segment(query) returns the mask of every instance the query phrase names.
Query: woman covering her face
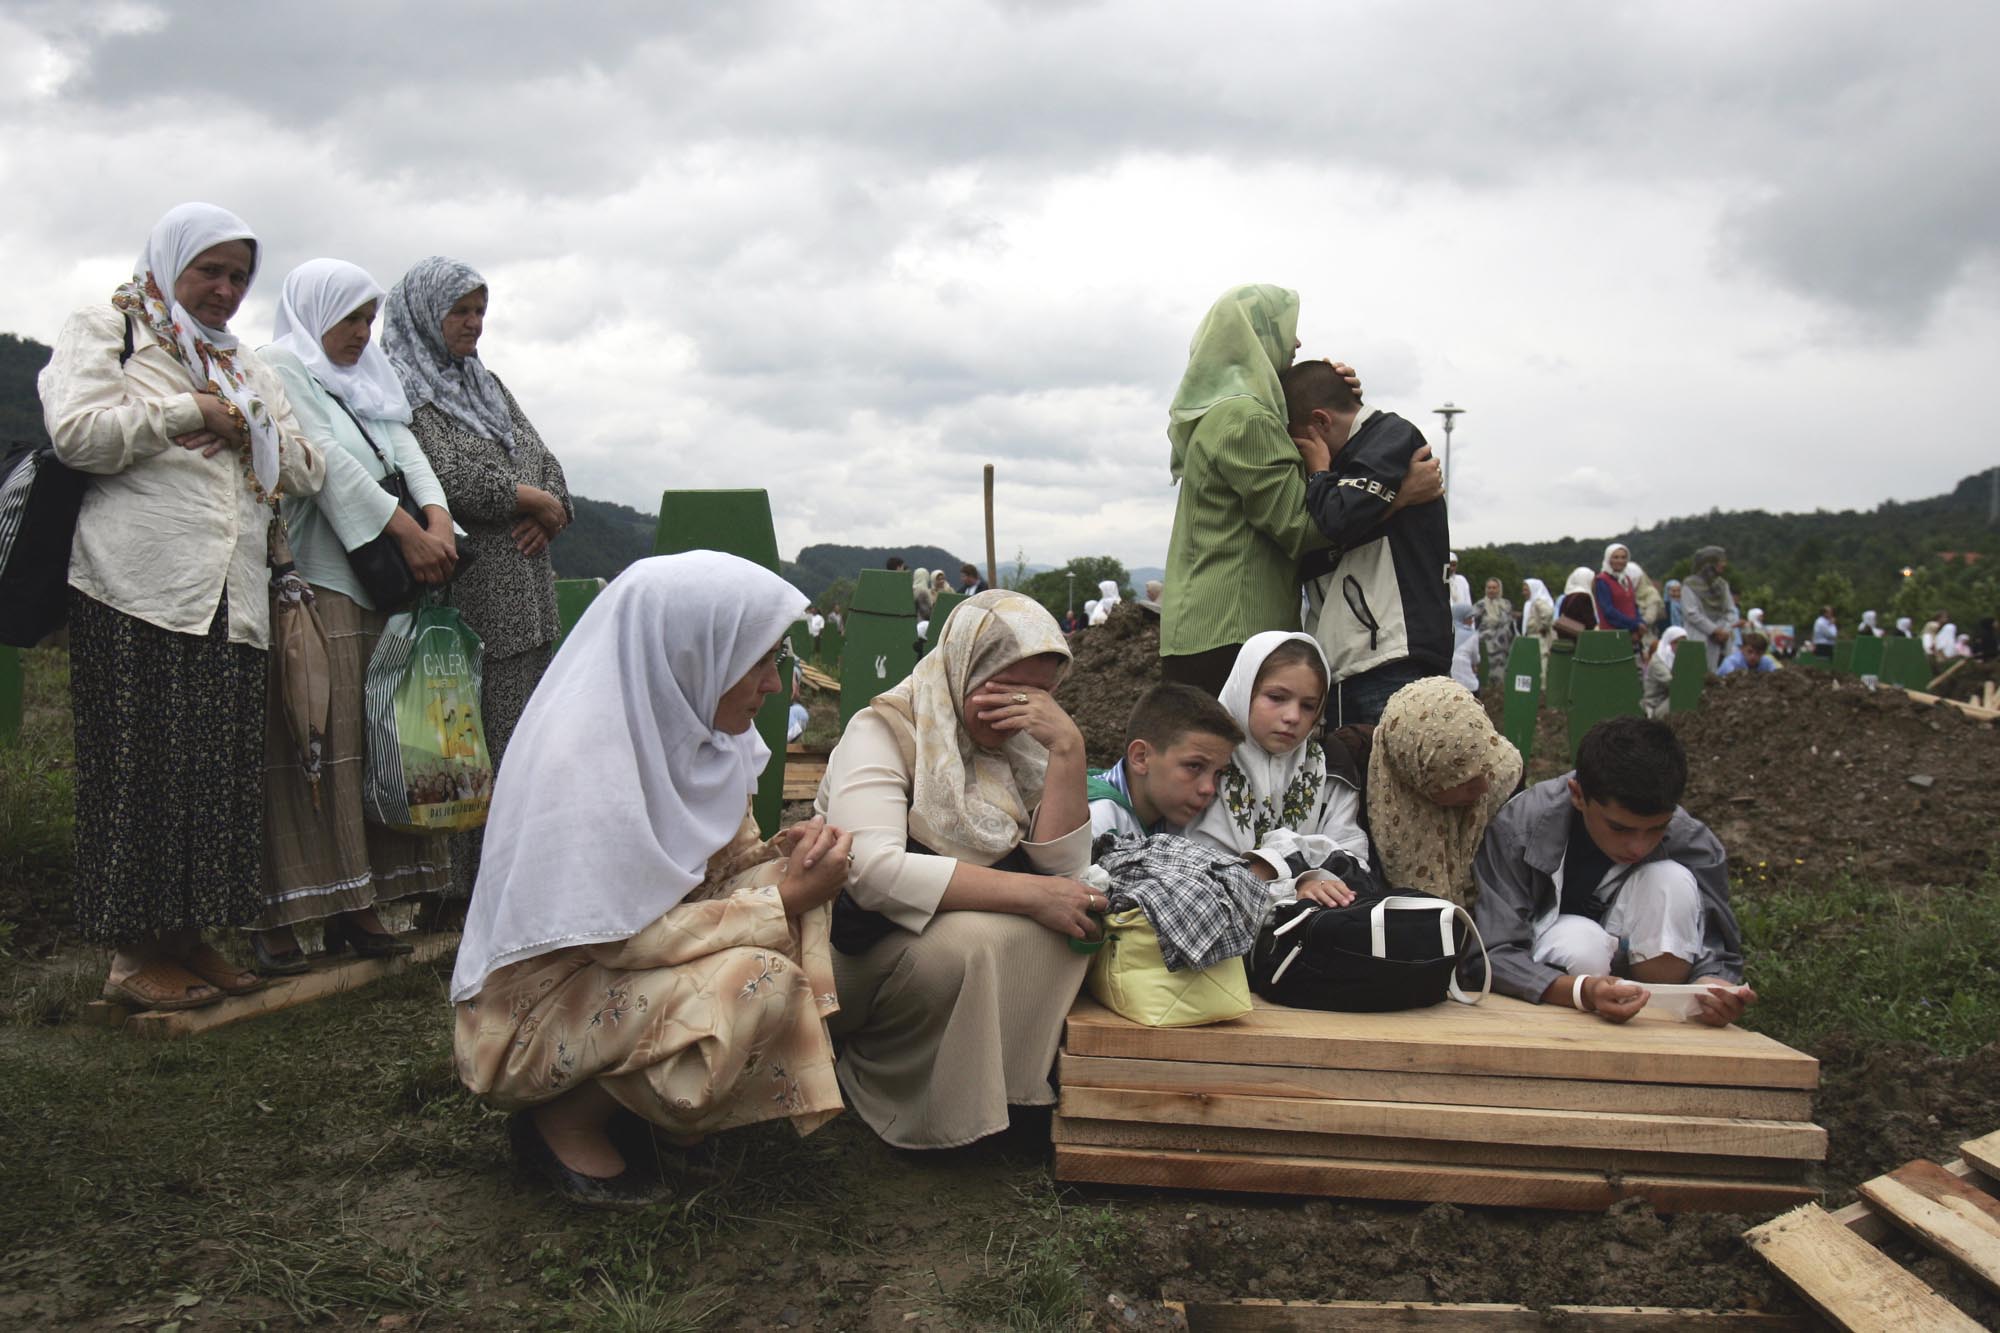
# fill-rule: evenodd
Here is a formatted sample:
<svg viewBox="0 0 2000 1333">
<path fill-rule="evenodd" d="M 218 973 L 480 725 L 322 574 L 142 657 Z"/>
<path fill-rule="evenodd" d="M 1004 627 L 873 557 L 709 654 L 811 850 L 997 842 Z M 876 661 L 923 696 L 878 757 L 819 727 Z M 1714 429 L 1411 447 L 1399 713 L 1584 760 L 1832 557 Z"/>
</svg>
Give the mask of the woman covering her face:
<svg viewBox="0 0 2000 1333">
<path fill-rule="evenodd" d="M 259 244 L 247 225 L 224 209 L 198 202 L 173 208 L 154 226 L 130 280 L 105 304 L 88 305 L 70 317 L 38 382 L 47 426 L 59 459 L 93 478 L 82 500 L 70 562 L 71 691 L 76 743 L 76 920 L 84 937 L 115 948 L 105 997 L 155 1010 L 197 1007 L 261 984 L 201 941 L 204 929 L 247 925 L 259 912 L 263 825 L 260 773 L 270 627 L 266 537 L 278 497 L 317 493 L 326 475 L 325 456 L 302 436 L 283 387 L 227 330 L 256 272 Z"/>
<path fill-rule="evenodd" d="M 1520 753 L 1496 732 L 1478 700 L 1446 677 L 1429 677 L 1405 686 L 1391 698 L 1376 729 L 1369 764 L 1368 796 L 1371 837 L 1387 881 L 1397 886 L 1416 888 L 1469 907 L 1474 895 L 1473 859 L 1488 824 L 1514 792 L 1523 772 Z"/>
<path fill-rule="evenodd" d="M 573 629 L 519 722 L 514 762 L 497 779 L 482 866 L 452 978 L 457 1072 L 468 1089 L 516 1115 L 510 1130 L 517 1155 L 578 1202 L 623 1205 L 659 1197 L 656 1162 L 630 1159 L 611 1139 L 616 1118 L 633 1115 L 678 1141 L 781 1116 L 807 1134 L 841 1110 L 824 1019 L 836 1006 L 825 909 L 851 872 L 850 839 L 818 818 L 762 841 L 748 807 L 770 753 L 752 725 L 763 700 L 781 687 L 777 647 L 807 599 L 775 574 L 731 555 L 700 551 L 639 561 L 613 580 Z"/>
<path fill-rule="evenodd" d="M 434 469 L 454 518 L 467 531 L 461 545 L 474 558 L 449 590 L 448 599 L 483 642 L 481 705 L 488 751 L 498 772 L 515 724 L 549 661 L 560 628 L 548 545 L 574 517 L 563 471 L 506 387 L 477 354 L 489 297 L 485 279 L 469 266 L 445 257 L 420 260 L 397 282 L 387 298 L 383 343 L 412 407 L 411 429 Z M 481 833 L 454 834 L 451 845 L 454 893 L 469 894 L 477 873 Z"/>
<path fill-rule="evenodd" d="M 831 1027 L 846 1042 L 838 1072 L 849 1102 L 885 1142 L 904 1148 L 956 1147 L 1006 1128 L 1009 1105 L 1048 1105 L 1056 1099 L 1049 1076 L 1065 1017 L 1080 987 L 1088 959 L 1067 944 L 1096 933 L 1087 913 L 1107 907 L 1106 898 L 1071 878 L 1088 865 L 1090 837 L 1082 737 L 1051 695 L 1071 656 L 1061 630 L 1041 605 L 1015 592 L 992 589 L 954 608 L 934 648 L 905 680 L 854 716 L 830 758 L 815 809 L 854 834 L 855 868 L 850 897 L 837 908 L 834 969 L 842 1008 Z"/>
<path fill-rule="evenodd" d="M 311 259 L 286 276 L 270 342 L 259 354 L 285 387 L 304 432 L 329 459 L 328 481 L 319 496 L 287 499 L 284 510 L 297 569 L 311 585 L 328 638 L 332 710 L 316 796 L 292 758 L 284 716 L 274 696 L 267 727 L 265 805 L 269 830 L 264 861 L 264 908 L 253 940 L 260 972 L 301 973 L 308 965 L 291 928 L 298 922 L 325 920 L 329 949 L 350 943 L 362 956 L 382 956 L 410 949 L 385 931 L 374 904 L 419 893 L 441 893 L 450 886 L 447 838 L 403 834 L 364 820 L 362 794 L 365 760 L 363 687 L 369 661 L 391 608 L 375 608 L 354 573 L 346 552 L 387 532 L 420 582 L 441 583 L 456 565 L 456 549 L 445 495 L 408 426 L 412 414 L 400 380 L 372 336 L 372 323 L 386 293 L 365 270 L 339 259 Z M 429 523 L 420 527 L 379 483 L 399 469 Z"/>
</svg>

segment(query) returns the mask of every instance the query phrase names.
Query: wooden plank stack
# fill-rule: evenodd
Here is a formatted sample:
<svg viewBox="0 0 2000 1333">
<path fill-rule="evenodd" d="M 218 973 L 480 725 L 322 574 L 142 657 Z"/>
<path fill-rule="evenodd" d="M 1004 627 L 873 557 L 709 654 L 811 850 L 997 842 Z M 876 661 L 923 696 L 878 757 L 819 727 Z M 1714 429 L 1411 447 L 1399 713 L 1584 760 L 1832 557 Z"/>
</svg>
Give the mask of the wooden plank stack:
<svg viewBox="0 0 2000 1333">
<path fill-rule="evenodd" d="M 1834 1325 L 1847 1330 L 1978 1330 L 1980 1325 L 1872 1244 L 1899 1230 L 1992 1290 L 2000 1293 L 2000 1130 L 1961 1145 L 1962 1158 L 1942 1166 L 1918 1159 L 1861 1185 L 1862 1201 L 1830 1215 L 1811 1203 L 1744 1233 L 1746 1241 Z"/>
<path fill-rule="evenodd" d="M 1251 1014 L 1232 1022 L 1188 1029 L 1151 1029 L 1122 1019 L 1085 996 L 1069 1015 L 1054 1130 L 1056 1176 L 1074 1182 L 1594 1210 L 1640 1195 L 1662 1211 L 1767 1211 L 1817 1197 L 1808 1176 L 1825 1155 L 1825 1132 L 1809 1120 L 1818 1062 L 1762 1035 L 1645 1016 L 1618 1027 L 1562 1009 L 1492 996 L 1476 1007 L 1451 1004 L 1394 1014 L 1345 1014 L 1289 1009 L 1258 1001 Z"/>
</svg>

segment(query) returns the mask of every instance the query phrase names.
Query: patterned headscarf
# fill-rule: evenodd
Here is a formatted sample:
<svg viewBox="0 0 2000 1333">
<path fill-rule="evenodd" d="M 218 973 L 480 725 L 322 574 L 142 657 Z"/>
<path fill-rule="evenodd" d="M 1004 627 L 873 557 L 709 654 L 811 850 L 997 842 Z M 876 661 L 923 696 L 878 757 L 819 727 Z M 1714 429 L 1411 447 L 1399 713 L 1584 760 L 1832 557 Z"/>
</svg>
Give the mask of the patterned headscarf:
<svg viewBox="0 0 2000 1333">
<path fill-rule="evenodd" d="M 414 264 L 388 293 L 382 344 L 402 383 L 411 408 L 431 404 L 479 436 L 500 443 L 511 455 L 514 445 L 514 430 L 505 392 L 477 354 L 458 359 L 447 352 L 441 322 L 461 297 L 488 284 L 476 270 L 458 261 L 433 255 Z"/>
<path fill-rule="evenodd" d="M 1268 752 L 1250 735 L 1249 716 L 1259 677 L 1269 656 L 1285 643 L 1295 640 L 1308 644 L 1318 660 L 1322 679 L 1329 679 L 1323 651 L 1313 636 L 1299 632 L 1263 631 L 1243 644 L 1218 699 L 1245 734 L 1220 777 L 1216 797 L 1191 828 L 1217 844 L 1243 854 L 1260 846 L 1266 834 L 1280 828 L 1297 829 L 1313 824 L 1326 798 L 1327 763 L 1320 741 L 1312 738 L 1277 756 Z"/>
<path fill-rule="evenodd" d="M 1523 770 L 1519 752 L 1496 732 L 1477 698 L 1448 677 L 1426 677 L 1403 687 L 1388 701 L 1376 730 L 1369 762 L 1368 800 L 1371 836 L 1380 867 L 1393 886 L 1417 888 L 1469 907 L 1475 895 L 1473 859 L 1485 830 L 1501 806 L 1510 798 Z M 1462 807 L 1443 807 L 1431 801 L 1430 794 L 1463 784 L 1482 774 L 1488 779 L 1487 792 L 1477 803 Z"/>
<path fill-rule="evenodd" d="M 196 391 L 217 394 L 239 409 L 249 432 L 251 474 L 268 497 L 276 494 L 282 446 L 274 419 L 250 385 L 237 357 L 238 339 L 225 329 L 203 326 L 177 302 L 172 291 L 183 271 L 207 249 L 232 241 L 247 241 L 251 249 L 251 278 L 254 282 L 261 251 L 255 235 L 239 217 L 220 207 L 204 203 L 186 203 L 169 210 L 152 228 L 131 280 L 114 290 L 112 305 L 148 326 L 187 370 Z"/>
<path fill-rule="evenodd" d="M 870 705 L 887 723 L 913 776 L 909 815 L 910 835 L 939 855 L 992 863 L 1021 843 L 1042 793 L 1048 760 L 1046 748 L 1025 733 L 1014 734 L 996 751 L 977 746 L 961 721 L 965 700 L 974 688 L 1006 668 L 1033 656 L 1060 655 L 1066 671 L 1072 653 L 1058 624 L 1039 603 L 1012 590 L 988 590 L 959 603 L 946 619 L 936 646 L 900 684 L 876 697 Z"/>
<path fill-rule="evenodd" d="M 1730 587 L 1717 567 L 1726 559 L 1725 549 L 1719 546 L 1709 546 L 1698 549 L 1693 558 L 1694 571 L 1684 582 L 1684 589 L 1693 591 L 1700 605 L 1711 619 L 1719 619 L 1727 615 L 1734 603 Z"/>
<path fill-rule="evenodd" d="M 1186 448 L 1201 417 L 1222 400 L 1243 397 L 1254 398 L 1284 423 L 1287 417 L 1279 375 L 1293 363 L 1300 300 L 1295 292 L 1265 283 L 1232 289 L 1217 300 L 1199 326 L 1191 343 L 1188 364 L 1169 409 L 1170 469 L 1175 481 L 1181 476 Z"/>
</svg>

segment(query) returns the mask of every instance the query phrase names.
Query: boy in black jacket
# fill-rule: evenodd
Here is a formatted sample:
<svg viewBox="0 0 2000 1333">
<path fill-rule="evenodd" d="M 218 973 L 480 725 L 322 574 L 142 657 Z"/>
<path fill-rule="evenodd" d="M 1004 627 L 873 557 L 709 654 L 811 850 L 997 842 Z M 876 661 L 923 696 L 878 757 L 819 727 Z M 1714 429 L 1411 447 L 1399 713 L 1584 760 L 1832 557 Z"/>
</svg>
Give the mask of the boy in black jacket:
<svg viewBox="0 0 2000 1333">
<path fill-rule="evenodd" d="M 1393 693 L 1421 676 L 1449 674 L 1453 641 L 1446 582 L 1450 545 L 1445 501 L 1411 503 L 1397 491 L 1424 439 L 1415 426 L 1395 414 L 1362 406 L 1358 393 L 1323 360 L 1297 363 L 1282 375 L 1290 432 L 1308 466 L 1307 508 L 1332 548 L 1307 557 L 1301 569 L 1308 602 L 1308 627 L 1324 649 L 1335 681 L 1327 711 L 1330 726 L 1376 723 Z"/>
</svg>

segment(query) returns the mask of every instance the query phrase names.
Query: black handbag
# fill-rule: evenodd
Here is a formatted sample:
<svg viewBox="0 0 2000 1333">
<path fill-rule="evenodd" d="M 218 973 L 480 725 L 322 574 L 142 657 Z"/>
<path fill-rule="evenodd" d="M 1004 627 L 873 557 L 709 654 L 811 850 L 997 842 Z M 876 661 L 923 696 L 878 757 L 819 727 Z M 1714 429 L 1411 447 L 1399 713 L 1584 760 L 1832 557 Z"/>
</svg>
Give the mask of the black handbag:
<svg viewBox="0 0 2000 1333">
<path fill-rule="evenodd" d="M 1257 995 L 1289 1007 L 1352 1012 L 1385 1012 L 1432 1006 L 1448 998 L 1467 1004 L 1477 1003 L 1490 991 L 1491 967 L 1471 915 L 1448 900 L 1414 890 L 1361 893 L 1345 907 L 1328 908 L 1304 899 L 1278 905 L 1265 925 L 1248 961 L 1251 984 Z M 1477 997 L 1468 997 L 1457 980 L 1461 964 L 1475 949 L 1486 976 Z"/>
<path fill-rule="evenodd" d="M 405 610 L 427 587 L 414 578 L 399 546 L 385 528 L 381 534 L 347 553 L 351 568 L 376 611 L 386 614 Z M 397 507 L 409 515 L 419 527 L 428 530 L 428 517 L 410 493 L 407 481 L 400 467 L 393 466 L 359 419 L 338 395 L 329 394 L 355 427 L 387 472 L 378 483 L 396 499 Z M 458 576 L 471 561 L 474 552 L 460 549 L 452 578 Z"/>
</svg>

